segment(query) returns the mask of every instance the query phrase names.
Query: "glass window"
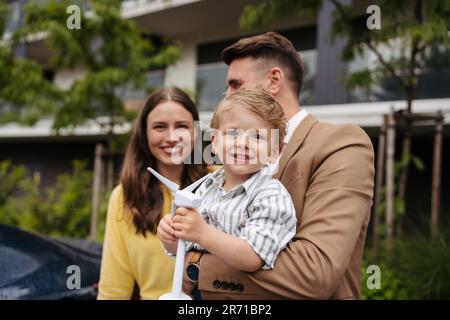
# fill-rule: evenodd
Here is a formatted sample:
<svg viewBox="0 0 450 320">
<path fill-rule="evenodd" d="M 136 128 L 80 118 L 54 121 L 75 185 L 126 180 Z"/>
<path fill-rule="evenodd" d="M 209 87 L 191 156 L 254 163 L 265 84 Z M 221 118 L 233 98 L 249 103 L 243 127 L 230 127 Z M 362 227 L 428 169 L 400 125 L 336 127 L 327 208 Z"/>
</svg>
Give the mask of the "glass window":
<svg viewBox="0 0 450 320">
<path fill-rule="evenodd" d="M 416 98 L 419 99 L 445 98 L 450 96 L 448 89 L 448 84 L 450 81 L 450 52 L 442 47 L 437 47 L 431 50 L 427 59 L 427 68 L 419 70 Z M 405 99 L 404 89 L 398 84 L 396 80 L 389 76 L 386 76 L 375 83 L 371 90 L 355 89 L 349 92 L 349 102 L 387 101 Z M 365 49 L 362 56 L 359 56 L 353 61 L 348 64 L 348 69 L 349 73 L 370 69 L 377 65 L 378 61 L 375 55 L 369 49 Z M 393 43 L 393 47 L 383 47 L 379 49 L 388 61 L 392 57 L 398 57 L 401 53 L 401 42 Z"/>
<path fill-rule="evenodd" d="M 226 90 L 226 81 L 227 67 L 225 63 L 221 62 L 211 63 L 198 65 L 197 70 L 197 103 L 200 111 L 213 111 Z M 300 101 L 301 105 L 309 105 L 314 104 L 315 90 L 315 79 L 317 71 L 317 50 L 307 50 L 299 52 L 301 56 L 304 66 L 304 78 L 302 90 L 300 96 Z"/>
<path fill-rule="evenodd" d="M 155 70 L 153 71 L 149 71 L 145 77 L 145 85 L 151 89 L 154 90 L 164 86 L 165 76 L 165 70 Z M 124 100 L 144 100 L 148 97 L 148 93 L 146 89 L 133 89 L 132 85 L 126 86 L 125 92 L 118 93 L 126 98 Z"/>
<path fill-rule="evenodd" d="M 317 50 L 308 50 L 304 51 L 300 51 L 299 53 L 303 62 L 304 67 L 304 71 L 303 84 L 299 99 L 301 105 L 313 105 L 315 102 L 315 82 L 317 71 Z"/>
<path fill-rule="evenodd" d="M 197 102 L 199 111 L 213 111 L 226 90 L 225 86 L 227 71 L 227 65 L 221 61 L 216 63 L 213 63 L 198 65 L 197 70 L 197 86 L 196 84 L 197 92 Z"/>
<path fill-rule="evenodd" d="M 9 9 L 8 7 L 9 13 L 9 18 L 7 18 L 6 25 L 5 34 L 7 34 L 15 32 L 20 26 L 20 15 L 21 11 L 20 10 L 21 6 L 19 1 L 14 1 L 9 4 Z"/>
</svg>

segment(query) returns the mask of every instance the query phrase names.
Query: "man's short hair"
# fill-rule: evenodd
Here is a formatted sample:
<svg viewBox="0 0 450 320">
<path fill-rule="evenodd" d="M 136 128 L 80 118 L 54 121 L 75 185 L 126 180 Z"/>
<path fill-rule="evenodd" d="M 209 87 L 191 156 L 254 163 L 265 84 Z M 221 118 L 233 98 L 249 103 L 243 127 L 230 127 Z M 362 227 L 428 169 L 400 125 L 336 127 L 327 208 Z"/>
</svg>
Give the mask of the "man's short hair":
<svg viewBox="0 0 450 320">
<path fill-rule="evenodd" d="M 302 60 L 292 44 L 288 39 L 275 32 L 267 32 L 255 36 L 244 38 L 225 48 L 222 52 L 222 60 L 228 65 L 235 59 L 250 57 L 257 59 L 259 58 L 274 61 L 280 64 L 290 83 L 294 94 L 298 97 L 302 87 L 304 70 Z"/>
<path fill-rule="evenodd" d="M 223 115 L 228 111 L 234 108 L 246 108 L 256 116 L 278 131 L 278 141 L 276 141 L 280 152 L 284 145 L 284 139 L 287 131 L 285 114 L 281 106 L 272 95 L 261 88 L 253 89 L 245 88 L 241 88 L 224 97 L 219 103 L 213 115 L 211 122 L 211 128 L 216 129 L 220 129 L 220 125 Z"/>
</svg>

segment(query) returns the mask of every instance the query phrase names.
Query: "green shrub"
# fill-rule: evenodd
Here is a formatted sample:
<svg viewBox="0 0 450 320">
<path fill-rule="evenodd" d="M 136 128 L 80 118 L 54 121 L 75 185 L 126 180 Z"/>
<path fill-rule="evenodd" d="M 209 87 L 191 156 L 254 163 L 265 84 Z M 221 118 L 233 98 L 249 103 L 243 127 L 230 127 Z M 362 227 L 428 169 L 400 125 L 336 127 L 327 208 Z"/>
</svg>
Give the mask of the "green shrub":
<svg viewBox="0 0 450 320">
<path fill-rule="evenodd" d="M 56 183 L 52 186 L 40 191 L 36 183 L 27 176 L 26 169 L 22 166 L 14 166 L 8 161 L 0 162 L 0 223 L 6 224 L 42 234 L 53 236 L 74 237 L 86 237 L 89 233 L 91 213 L 92 173 L 86 169 L 86 162 L 74 160 L 72 172 L 60 174 L 57 178 Z"/>
<path fill-rule="evenodd" d="M 393 259 L 393 266 L 398 272 L 404 276 L 405 286 L 409 291 L 414 293 L 410 298 L 417 299 L 450 299 L 450 255 L 449 240 L 450 238 L 448 233 L 441 233 L 434 242 L 422 236 L 418 236 L 396 243 Z"/>
<path fill-rule="evenodd" d="M 367 267 L 370 265 L 366 262 L 363 262 L 361 270 L 361 299 L 368 300 L 377 300 L 410 299 L 410 294 L 407 288 L 404 287 L 402 277 L 384 263 L 379 264 L 381 275 L 381 285 L 379 289 L 369 289 L 367 284 L 368 278 L 372 275 L 367 273 Z"/>
<path fill-rule="evenodd" d="M 89 233 L 90 219 L 91 215 L 92 173 L 86 169 L 86 161 L 74 160 L 72 172 L 58 175 L 55 185 L 45 190 L 46 201 L 43 201 L 33 213 L 33 217 L 25 227 L 43 234 L 54 236 L 87 237 Z"/>
<path fill-rule="evenodd" d="M 371 275 L 366 273 L 367 266 L 371 264 L 366 258 L 362 265 L 361 278 L 362 299 L 450 299 L 450 250 L 449 246 L 450 238 L 450 232 L 442 225 L 443 230 L 435 241 L 430 240 L 427 236 L 418 233 L 407 235 L 404 239 L 395 241 L 393 246 L 393 250 L 389 259 L 387 254 L 383 249 L 381 252 L 379 262 L 372 264 L 377 264 L 381 270 L 381 288 L 372 290 L 367 287 L 367 280 Z M 366 253 L 371 252 L 367 247 Z"/>
<path fill-rule="evenodd" d="M 36 184 L 27 175 L 25 167 L 13 165 L 9 160 L 0 162 L 0 223 L 16 227 L 20 227 L 31 213 L 33 203 L 39 203 L 36 201 L 32 201 L 38 196 L 38 189 Z"/>
</svg>

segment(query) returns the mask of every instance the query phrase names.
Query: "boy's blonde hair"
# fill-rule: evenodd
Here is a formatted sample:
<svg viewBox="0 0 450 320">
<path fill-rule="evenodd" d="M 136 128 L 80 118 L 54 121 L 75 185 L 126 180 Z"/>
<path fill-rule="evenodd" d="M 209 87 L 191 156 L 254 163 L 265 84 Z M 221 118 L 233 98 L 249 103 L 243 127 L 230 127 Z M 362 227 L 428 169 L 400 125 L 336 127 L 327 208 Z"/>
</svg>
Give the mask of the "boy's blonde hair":
<svg viewBox="0 0 450 320">
<path fill-rule="evenodd" d="M 229 95 L 224 97 L 219 103 L 215 111 L 211 121 L 211 128 L 219 129 L 221 119 L 223 114 L 235 107 L 245 107 L 261 119 L 272 126 L 273 128 L 278 130 L 278 143 L 280 151 L 284 145 L 284 138 L 286 134 L 286 122 L 285 115 L 282 108 L 272 95 L 261 89 L 252 89 L 240 88 Z"/>
</svg>

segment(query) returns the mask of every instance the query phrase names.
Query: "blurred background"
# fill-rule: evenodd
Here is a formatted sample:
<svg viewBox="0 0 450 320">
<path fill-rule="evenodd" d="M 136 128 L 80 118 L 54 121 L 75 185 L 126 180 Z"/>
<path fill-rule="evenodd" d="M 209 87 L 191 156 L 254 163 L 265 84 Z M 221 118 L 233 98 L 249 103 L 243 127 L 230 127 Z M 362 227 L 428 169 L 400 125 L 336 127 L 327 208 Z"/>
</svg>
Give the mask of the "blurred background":
<svg viewBox="0 0 450 320">
<path fill-rule="evenodd" d="M 33 276 L 34 270 L 24 257 L 39 253 L 39 247 L 29 251 L 29 245 L 47 241 L 61 249 L 61 253 L 43 262 L 41 268 L 49 276 L 57 271 L 49 269 L 49 262 L 84 254 L 92 271 L 83 287 L 94 288 L 98 277 L 106 211 L 109 193 L 118 182 L 124 150 L 136 113 L 152 90 L 164 86 L 177 86 L 187 91 L 197 103 L 204 128 L 208 127 L 214 108 L 225 90 L 226 66 L 219 57 L 222 49 L 242 37 L 266 31 L 276 31 L 290 39 L 304 61 L 305 77 L 300 99 L 301 106 L 320 120 L 337 124 L 352 123 L 361 126 L 372 139 L 376 157 L 376 181 L 374 202 L 362 270 L 363 299 L 450 299 L 450 166 L 450 2 L 445 0 L 393 0 L 389 1 L 339 0 L 182 0 L 0 1 L 0 227 L 0 273 L 9 274 L 0 279 L 0 298 L 65 298 L 65 278 L 46 289 L 40 288 Z M 373 263 L 381 267 L 381 289 L 369 289 L 367 267 Z M 12 262 L 32 268 L 19 275 L 10 271 Z M 30 237 L 29 242 L 18 240 L 22 237 Z M 33 291 L 25 288 L 33 282 Z"/>
</svg>

